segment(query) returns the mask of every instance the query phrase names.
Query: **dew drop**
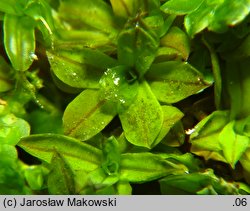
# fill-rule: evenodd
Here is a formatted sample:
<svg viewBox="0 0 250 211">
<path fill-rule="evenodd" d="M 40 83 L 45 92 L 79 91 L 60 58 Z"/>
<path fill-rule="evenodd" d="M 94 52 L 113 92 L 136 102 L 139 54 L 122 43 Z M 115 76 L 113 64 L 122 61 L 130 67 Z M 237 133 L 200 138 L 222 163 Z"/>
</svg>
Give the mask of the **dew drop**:
<svg viewBox="0 0 250 211">
<path fill-rule="evenodd" d="M 193 129 L 189 129 L 184 132 L 188 135 L 190 135 L 195 132 L 195 131 L 194 127 Z"/>
<path fill-rule="evenodd" d="M 31 61 L 35 60 L 39 60 L 38 59 L 37 55 L 33 52 L 31 53 L 30 53 L 29 57 Z"/>
</svg>

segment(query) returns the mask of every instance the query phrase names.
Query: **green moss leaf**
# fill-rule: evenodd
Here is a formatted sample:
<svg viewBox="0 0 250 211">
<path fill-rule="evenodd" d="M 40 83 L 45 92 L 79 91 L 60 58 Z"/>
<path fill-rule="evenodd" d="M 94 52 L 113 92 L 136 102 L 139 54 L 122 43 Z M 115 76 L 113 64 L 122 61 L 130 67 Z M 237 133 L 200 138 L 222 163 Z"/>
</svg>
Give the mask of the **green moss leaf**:
<svg viewBox="0 0 250 211">
<path fill-rule="evenodd" d="M 195 10 L 190 12 L 185 18 L 185 26 L 187 31 L 191 37 L 197 33 L 208 27 L 208 29 L 217 32 L 224 32 L 228 30 L 228 26 L 234 26 L 244 20 L 249 13 L 249 7 L 250 3 L 246 0 L 232 1 L 234 0 L 222 0 L 218 1 L 202 1 L 202 4 Z"/>
<path fill-rule="evenodd" d="M 1 116 L 0 119 L 0 142 L 12 145 L 16 145 L 22 137 L 28 136 L 30 133 L 30 125 L 24 120 L 20 118 L 18 118 L 14 115 L 12 114 L 6 114 L 8 115 Z"/>
<path fill-rule="evenodd" d="M 74 177 L 73 172 L 70 167 L 62 156 L 56 151 L 55 151 L 51 161 L 52 165 L 53 164 L 50 172 L 48 176 L 48 189 L 50 194 L 57 195 L 67 195 L 74 194 L 75 192 Z"/>
<path fill-rule="evenodd" d="M 193 67 L 189 64 L 178 61 L 171 61 L 167 62 L 164 62 L 152 65 L 150 69 L 146 75 L 146 79 L 148 79 L 150 87 L 158 100 L 167 103 L 174 103 L 179 101 L 191 95 L 199 92 L 211 85 L 205 81 L 203 75 Z"/>
<path fill-rule="evenodd" d="M 113 118 L 116 114 L 116 109 L 112 103 L 108 104 L 106 100 L 102 99 L 98 90 L 92 90 L 88 89 L 79 94 L 67 107 L 64 113 L 63 118 L 63 123 L 65 134 L 74 137 L 78 138 L 81 140 L 86 140 L 92 137 L 101 131 Z"/>
<path fill-rule="evenodd" d="M 221 2 L 220 6 L 215 10 L 214 16 L 208 27 L 210 30 L 218 32 L 225 31 L 225 27 L 229 26 L 233 26 L 239 23 L 246 18 L 246 17 L 249 13 L 249 9 L 250 3 L 248 0 L 240 0 L 236 1 L 230 0 L 226 0 L 222 1 L 218 1 L 218 3 Z"/>
<path fill-rule="evenodd" d="M 151 91 L 146 81 L 143 81 L 139 87 L 138 94 L 134 102 L 130 106 L 127 110 L 120 114 L 119 115 L 125 135 L 128 141 L 133 144 L 139 146 L 150 148 L 158 135 L 162 127 L 163 121 L 163 115 L 162 110 L 160 105 Z"/>
<path fill-rule="evenodd" d="M 209 6 L 203 1 L 201 5 L 200 5 L 198 9 L 185 16 L 184 23 L 188 34 L 192 37 L 197 33 L 198 33 L 207 27 L 208 27 L 209 23 L 209 22 L 214 11 L 213 7 Z"/>
<path fill-rule="evenodd" d="M 144 74 L 149 68 L 154 60 L 159 43 L 159 39 L 157 37 L 154 32 L 149 29 L 145 28 L 143 20 L 138 17 L 138 18 L 127 23 L 124 30 L 122 30 L 118 37 L 118 47 L 117 51 L 118 55 L 118 59 L 121 64 L 132 67 L 136 69 L 137 73 L 141 78 Z"/>
<path fill-rule="evenodd" d="M 66 21 L 76 28 L 91 27 L 98 30 L 111 34 L 116 34 L 116 29 L 114 16 L 113 16 L 111 7 L 105 2 L 101 0 L 91 1 L 93 0 L 87 0 L 83 1 L 79 0 L 74 1 L 74 5 L 70 0 L 62 0 L 59 9 L 59 14 L 62 20 Z"/>
<path fill-rule="evenodd" d="M 187 0 L 171 0 L 169 1 L 168 1 L 164 4 L 161 7 L 162 10 L 167 13 L 179 15 L 182 15 L 193 12 L 194 11 L 199 7 L 204 0 L 195 0 L 191 1 Z"/>
<path fill-rule="evenodd" d="M 79 88 L 98 88 L 98 82 L 104 72 L 105 68 L 111 67 L 115 64 L 115 60 L 114 60 L 102 53 L 94 50 L 88 50 L 86 49 L 82 50 L 71 48 L 66 48 L 62 49 L 58 48 L 57 50 L 51 51 L 47 51 L 47 55 L 53 72 L 59 80 L 60 80 L 64 83 L 72 87 Z"/>
<path fill-rule="evenodd" d="M 73 170 L 77 170 L 82 169 L 88 172 L 93 170 L 97 168 L 100 164 L 101 156 L 101 151 L 96 148 L 84 143 L 80 142 L 79 140 L 61 135 L 49 134 L 44 134 L 40 135 L 33 135 L 22 139 L 18 144 L 24 150 L 34 156 L 46 162 L 51 163 L 54 152 L 56 151 L 61 154 Z"/>
<path fill-rule="evenodd" d="M 234 130 L 235 121 L 231 121 L 226 125 L 220 133 L 219 138 L 219 142 L 223 151 L 224 156 L 227 161 L 234 169 L 235 165 L 246 150 L 248 147 L 249 143 L 249 139 L 248 137 L 237 134 Z"/>
<path fill-rule="evenodd" d="M 34 22 L 31 18 L 24 16 L 21 17 L 13 15 L 6 14 L 4 17 L 4 43 L 5 49 L 14 69 L 20 71 L 24 71 L 28 69 L 31 65 L 32 64 L 35 57 L 33 56 L 35 51 L 35 39 Z"/>
<path fill-rule="evenodd" d="M 185 173 L 183 172 L 187 170 L 185 166 L 173 163 L 164 159 L 159 155 L 154 154 L 150 153 L 146 153 L 140 152 L 142 153 L 130 153 L 122 154 L 121 159 L 120 181 L 139 182 L 144 182 L 154 180 L 170 174 L 174 174 L 180 172 Z"/>
<path fill-rule="evenodd" d="M 177 52 L 177 56 L 184 60 L 187 60 L 190 52 L 190 42 L 188 37 L 180 28 L 173 26 L 166 35 L 161 38 L 160 43 L 161 46 L 170 48 L 171 49 L 174 51 L 175 49 Z"/>
<path fill-rule="evenodd" d="M 211 114 L 202 120 L 195 126 L 193 130 L 194 130 L 191 134 L 190 139 L 192 144 L 195 145 L 199 146 L 204 145 L 204 149 L 217 151 L 221 149 L 222 148 L 218 145 L 217 145 L 219 133 L 221 132 L 224 127 L 229 121 L 229 112 L 227 111 L 216 111 Z"/>
<path fill-rule="evenodd" d="M 206 195 L 211 194 L 239 194 L 238 184 L 236 183 L 231 183 L 227 182 L 221 178 L 219 178 L 215 175 L 211 169 L 207 169 L 205 172 L 201 173 L 201 172 L 189 174 L 177 175 L 172 175 L 168 176 L 160 181 L 161 190 L 162 194 L 175 194 L 182 195 L 199 194 L 197 195 L 204 194 Z"/>
</svg>

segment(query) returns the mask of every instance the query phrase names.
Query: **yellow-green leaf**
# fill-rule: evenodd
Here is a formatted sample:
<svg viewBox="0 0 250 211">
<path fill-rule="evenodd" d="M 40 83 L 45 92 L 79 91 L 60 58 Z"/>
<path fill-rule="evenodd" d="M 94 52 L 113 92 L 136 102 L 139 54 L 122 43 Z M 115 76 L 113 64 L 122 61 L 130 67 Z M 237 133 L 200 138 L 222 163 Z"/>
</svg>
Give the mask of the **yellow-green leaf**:
<svg viewBox="0 0 250 211">
<path fill-rule="evenodd" d="M 83 141 L 88 139 L 92 137 L 104 129 L 107 125 L 113 118 L 116 114 L 116 110 L 113 104 L 108 102 L 101 97 L 99 91 L 95 90 L 87 89 L 78 95 L 72 102 L 68 104 L 63 116 L 63 122 L 64 130 L 65 134 L 73 137 L 78 138 Z"/>
<path fill-rule="evenodd" d="M 34 56 L 35 48 L 35 37 L 34 20 L 29 17 L 25 16 L 18 16 L 7 14 L 5 14 L 4 19 L 4 43 L 5 49 L 14 69 L 20 71 L 26 71 L 31 65 L 36 56 Z"/>
<path fill-rule="evenodd" d="M 165 62 L 153 64 L 148 72 L 147 71 L 146 77 L 153 92 L 159 101 L 167 103 L 174 103 L 179 101 L 189 96 L 197 93 L 201 91 L 211 85 L 205 81 L 204 76 L 196 69 L 186 62 L 176 61 L 168 61 L 170 62 Z"/>
<path fill-rule="evenodd" d="M 73 170 L 80 170 L 78 169 L 84 170 L 87 172 L 95 170 L 100 164 L 102 154 L 100 150 L 94 147 L 87 144 L 83 143 L 76 139 L 69 137 L 61 135 L 49 134 L 43 134 L 39 135 L 33 135 L 23 138 L 18 144 L 22 149 L 34 156 L 46 162 L 51 163 L 55 150 L 63 156 Z"/>
<path fill-rule="evenodd" d="M 135 145 L 144 147 L 151 148 L 154 141 L 158 135 L 162 127 L 163 121 L 163 115 L 162 108 L 153 94 L 149 86 L 145 80 L 139 86 L 138 94 L 134 102 L 130 106 L 129 108 L 119 115 L 121 121 L 125 136 L 129 142 Z"/>
<path fill-rule="evenodd" d="M 246 150 L 249 144 L 249 138 L 245 136 L 237 134 L 234 130 L 235 121 L 231 121 L 224 127 L 219 136 L 219 142 L 224 154 L 225 158 L 230 165 L 234 168 L 236 164 Z"/>
</svg>

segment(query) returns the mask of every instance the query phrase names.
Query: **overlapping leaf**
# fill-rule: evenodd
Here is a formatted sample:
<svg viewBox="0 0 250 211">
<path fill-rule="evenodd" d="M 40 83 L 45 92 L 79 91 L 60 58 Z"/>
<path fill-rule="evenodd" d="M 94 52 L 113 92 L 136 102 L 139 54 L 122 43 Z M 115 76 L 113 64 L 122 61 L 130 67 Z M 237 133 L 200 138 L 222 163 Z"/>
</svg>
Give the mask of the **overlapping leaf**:
<svg viewBox="0 0 250 211">
<path fill-rule="evenodd" d="M 83 143 L 76 139 L 61 135 L 49 134 L 45 134 L 41 135 L 33 135 L 22 139 L 18 144 L 24 150 L 34 156 L 46 162 L 51 163 L 55 150 L 63 156 L 66 161 L 73 170 L 77 170 L 81 169 L 87 171 L 87 172 L 95 170 L 100 164 L 101 158 L 101 151 L 94 147 L 87 144 Z"/>
<path fill-rule="evenodd" d="M 151 65 L 156 55 L 157 48 L 159 44 L 159 39 L 153 31 L 148 28 L 140 17 L 127 23 L 125 27 L 120 33 L 117 40 L 118 44 L 117 51 L 118 59 L 121 64 L 136 68 L 137 73 L 140 77 L 144 75 Z"/>
<path fill-rule="evenodd" d="M 158 135 L 156 139 L 153 144 L 154 145 L 156 145 L 161 142 L 163 138 L 167 135 L 170 130 L 175 124 L 177 122 L 182 118 L 184 114 L 179 110 L 176 108 L 172 106 L 162 106 L 163 116 L 163 122 L 161 130 Z"/>
<path fill-rule="evenodd" d="M 238 134 L 234 131 L 235 122 L 233 121 L 231 121 L 224 127 L 219 136 L 219 142 L 221 147 L 223 151 L 224 156 L 228 163 L 234 168 L 236 164 L 248 147 L 250 142 L 248 137 Z"/>
<path fill-rule="evenodd" d="M 51 170 L 48 176 L 48 189 L 50 194 L 57 195 L 68 195 L 73 194 L 75 193 L 74 178 L 73 172 L 72 170 L 63 157 L 56 151 L 55 151 L 51 161 L 51 163 L 53 163 Z"/>
<path fill-rule="evenodd" d="M 158 135 L 162 127 L 163 121 L 163 113 L 160 105 L 151 91 L 149 86 L 145 80 L 140 84 L 137 96 L 134 102 L 130 106 L 129 108 L 119 115 L 125 135 L 128 141 L 135 145 L 144 147 L 151 148 L 154 141 Z"/>
<path fill-rule="evenodd" d="M 67 107 L 64 113 L 63 118 L 63 122 L 64 130 L 65 134 L 74 137 L 78 138 L 81 140 L 86 140 L 92 137 L 98 133 L 113 119 L 116 114 L 116 109 L 114 103 L 108 103 L 105 99 L 101 98 L 100 93 L 98 90 L 87 89 L 78 95 Z"/>
<path fill-rule="evenodd" d="M 140 152 L 142 153 L 130 153 L 122 154 L 121 159 L 120 181 L 139 182 L 144 182 L 157 179 L 164 176 L 171 174 L 180 173 L 184 173 L 187 169 L 184 165 L 178 164 L 176 164 L 170 161 L 164 159 L 159 155 L 154 154 L 150 153 L 146 153 Z"/>
<path fill-rule="evenodd" d="M 191 2 L 186 0 L 172 0 L 167 2 L 161 7 L 164 12 L 179 15 L 185 15 L 185 26 L 188 33 L 192 36 L 206 28 L 207 28 L 213 31 L 219 32 L 223 32 L 227 30 L 229 26 L 233 26 L 241 22 L 249 13 L 249 9 L 250 3 L 246 0 L 241 0 L 237 1 L 231 0 L 210 1 L 206 0 L 196 0 Z"/>
<path fill-rule="evenodd" d="M 53 51 L 47 51 L 48 58 L 53 72 L 57 77 L 59 79 L 64 83 L 72 87 L 79 88 L 98 88 L 98 82 L 106 68 L 110 68 L 116 65 L 116 61 L 115 60 L 100 52 L 96 50 L 84 49 L 80 49 L 82 50 L 71 48 L 66 48 L 62 49 L 58 49 Z"/>
<path fill-rule="evenodd" d="M 167 103 L 174 103 L 179 101 L 193 94 L 195 94 L 201 91 L 207 87 L 212 85 L 204 80 L 204 76 L 193 67 L 189 64 L 178 61 L 168 61 L 170 62 L 165 62 L 153 64 L 149 70 L 146 75 L 146 79 L 148 79 L 150 86 L 153 92 L 159 101 Z"/>
<path fill-rule="evenodd" d="M 240 183 L 230 183 L 225 181 L 221 178 L 219 178 L 215 175 L 211 169 L 208 169 L 206 172 L 202 173 L 199 172 L 197 173 L 178 175 L 172 175 L 168 176 L 160 181 L 161 189 L 162 194 L 174 194 L 181 195 L 190 194 L 207 195 L 230 194 L 240 194 L 241 192 L 240 187 L 239 189 Z"/>
<path fill-rule="evenodd" d="M 225 161 L 225 160 L 221 154 L 222 153 L 222 149 L 220 144 L 219 143 L 219 138 L 220 134 L 224 127 L 229 121 L 229 112 L 227 111 L 215 111 L 210 115 L 205 118 L 196 125 L 193 132 L 190 137 L 190 138 L 192 145 L 191 151 L 196 154 L 203 156 L 207 159 L 212 158 L 219 160 Z"/>
</svg>

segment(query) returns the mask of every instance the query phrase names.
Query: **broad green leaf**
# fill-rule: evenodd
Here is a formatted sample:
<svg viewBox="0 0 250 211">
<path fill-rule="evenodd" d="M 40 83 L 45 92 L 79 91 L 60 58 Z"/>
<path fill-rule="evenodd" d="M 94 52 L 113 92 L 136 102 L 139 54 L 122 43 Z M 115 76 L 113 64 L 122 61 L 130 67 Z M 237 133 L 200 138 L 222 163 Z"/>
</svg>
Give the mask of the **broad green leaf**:
<svg viewBox="0 0 250 211">
<path fill-rule="evenodd" d="M 30 67 L 33 62 L 35 58 L 34 54 L 35 50 L 35 37 L 34 22 L 31 18 L 24 16 L 19 17 L 19 16 L 12 15 L 6 14 L 4 17 L 4 43 L 5 49 L 14 69 L 20 71 L 25 71 Z"/>
<path fill-rule="evenodd" d="M 241 0 L 237 1 L 231 0 L 221 0 L 219 1 L 202 1 L 202 3 L 197 9 L 186 15 L 184 24 L 189 35 L 192 37 L 197 33 L 208 27 L 208 29 L 219 33 L 224 32 L 228 29 L 228 26 L 234 26 L 239 23 L 246 18 L 249 13 L 249 9 L 250 3 L 248 0 Z"/>
<path fill-rule="evenodd" d="M 74 137 L 78 138 L 83 141 L 88 139 L 92 137 L 98 133 L 107 126 L 116 114 L 116 109 L 112 103 L 109 104 L 106 100 L 101 99 L 100 92 L 97 90 L 93 90 L 87 89 L 78 95 L 72 102 L 68 104 L 63 116 L 63 122 L 64 130 L 65 134 Z"/>
<path fill-rule="evenodd" d="M 73 172 L 70 167 L 65 160 L 63 156 L 62 156 L 56 151 L 55 151 L 53 156 L 51 162 L 52 163 L 51 170 L 48 176 L 48 190 L 50 194 L 55 195 L 68 195 L 73 194 L 75 193 L 75 189 Z"/>
<path fill-rule="evenodd" d="M 110 34 L 116 34 L 116 30 L 115 21 L 112 11 L 111 7 L 105 2 L 101 0 L 83 0 L 85 1 L 79 0 L 75 0 L 73 4 L 70 0 L 64 0 L 60 2 L 59 12 L 59 16 L 60 16 L 62 20 L 69 22 L 70 24 L 76 28 L 84 28 L 84 26 L 91 27 Z"/>
<path fill-rule="evenodd" d="M 130 106 L 127 110 L 120 114 L 119 113 L 119 117 L 121 121 L 125 136 L 129 142 L 137 146 L 141 146 L 151 148 L 154 141 L 157 137 L 162 127 L 163 121 L 163 115 L 162 108 L 153 94 L 149 86 L 146 81 L 142 81 L 139 87 L 138 93 L 136 98 L 134 102 Z"/>
<path fill-rule="evenodd" d="M 20 118 L 18 118 L 14 115 L 12 114 L 6 114 L 8 115 L 1 116 L 0 119 L 0 142 L 12 145 L 16 145 L 22 137 L 28 136 L 30 133 L 30 125 L 24 120 Z"/>
<path fill-rule="evenodd" d="M 121 158 L 120 181 L 136 182 L 139 183 L 148 181 L 155 180 L 164 176 L 172 174 L 184 173 L 187 170 L 185 166 L 178 164 L 176 164 L 170 161 L 164 159 L 159 155 L 150 153 L 146 153 L 140 152 L 142 153 L 130 153 L 122 154 Z"/>
<path fill-rule="evenodd" d="M 162 194 L 172 194 L 176 195 L 176 194 L 180 195 L 189 194 L 187 195 L 194 194 L 203 194 L 207 195 L 208 193 L 211 194 L 226 194 L 224 195 L 231 194 L 239 194 L 238 184 L 236 183 L 230 183 L 216 176 L 211 169 L 207 169 L 205 172 L 201 173 L 199 172 L 190 174 L 176 175 L 172 175 L 168 176 L 160 181 L 161 190 Z"/>
<path fill-rule="evenodd" d="M 34 156 L 46 162 L 51 163 L 52 158 L 55 150 L 63 156 L 66 161 L 73 170 L 80 170 L 78 169 L 84 170 L 88 172 L 95 170 L 100 164 L 101 158 L 101 151 L 96 148 L 89 145 L 81 142 L 73 138 L 61 135 L 49 134 L 42 134 L 40 135 L 33 135 L 23 138 L 18 144 L 22 149 Z"/>
<path fill-rule="evenodd" d="M 13 88 L 13 77 L 12 75 L 13 71 L 1 55 L 0 58 L 0 93 L 3 92 L 9 91 L 9 90 Z"/>
<path fill-rule="evenodd" d="M 152 65 L 149 71 L 147 72 L 146 77 L 153 92 L 159 101 L 167 103 L 174 103 L 179 101 L 191 95 L 199 92 L 211 85 L 208 82 L 204 81 L 204 78 L 202 74 L 188 63 L 177 61 L 171 61 L 167 62 L 164 62 Z"/>
<path fill-rule="evenodd" d="M 156 139 L 153 144 L 154 145 L 156 145 L 161 142 L 163 138 L 167 135 L 170 130 L 176 123 L 176 122 L 180 120 L 184 115 L 180 110 L 175 107 L 171 106 L 161 106 L 163 113 L 163 122 L 161 130 L 158 135 Z"/>
<path fill-rule="evenodd" d="M 146 28 L 145 24 L 142 19 L 137 20 L 135 19 L 127 23 L 124 30 L 122 30 L 118 37 L 118 48 L 117 46 L 118 59 L 121 64 L 132 67 L 136 69 L 137 73 L 141 78 L 144 74 L 149 68 L 154 60 L 159 43 L 158 38 L 152 30 Z"/>
<path fill-rule="evenodd" d="M 161 6 L 161 9 L 166 13 L 174 14 L 178 15 L 182 15 L 193 12 L 194 11 L 201 5 L 204 0 L 191 0 L 193 1 L 187 0 L 170 0 Z"/>
<path fill-rule="evenodd" d="M 179 28 L 174 26 L 174 27 L 171 28 L 165 36 L 161 38 L 160 43 L 161 46 L 168 47 L 172 49 L 177 50 L 178 53 L 183 60 L 187 60 L 190 52 L 190 42 L 188 36 Z"/>
<path fill-rule="evenodd" d="M 206 1 L 202 1 L 202 2 L 198 9 L 192 12 L 185 16 L 184 23 L 186 29 L 188 34 L 192 37 L 207 27 L 208 27 L 210 19 L 214 12 L 214 6 L 208 6 L 206 3 Z"/>
<path fill-rule="evenodd" d="M 192 130 L 191 137 L 190 135 L 190 140 L 193 149 L 193 147 L 200 150 L 201 151 L 205 151 L 218 152 L 222 150 L 221 146 L 219 142 L 220 137 L 219 139 L 220 134 L 223 129 L 227 124 L 229 121 L 229 112 L 227 111 L 216 111 L 211 114 L 199 122 Z"/>
<path fill-rule="evenodd" d="M 139 85 L 134 74 L 131 69 L 123 66 L 118 66 L 107 70 L 102 77 L 99 82 L 101 87 L 100 92 L 102 93 L 101 96 L 106 100 L 114 103 L 117 105 L 117 109 L 118 113 L 120 113 L 124 111 L 124 109 L 128 108 L 129 106 L 134 100 L 138 92 L 138 89 Z"/>
<path fill-rule="evenodd" d="M 219 138 L 219 142 L 224 154 L 225 158 L 230 165 L 234 168 L 236 164 L 242 155 L 246 150 L 250 142 L 248 137 L 237 134 L 234 130 L 235 121 L 231 121 L 226 125 L 220 133 Z"/>
<path fill-rule="evenodd" d="M 97 88 L 98 86 L 98 82 L 102 74 L 102 71 L 95 68 L 91 68 L 85 64 L 84 58 L 81 52 L 71 49 L 73 50 L 47 51 L 47 55 L 50 63 L 51 68 L 53 72 L 56 76 L 59 79 L 64 83 L 72 87 L 79 88 Z"/>
<path fill-rule="evenodd" d="M 160 36 L 160 37 L 164 35 L 170 26 L 168 26 L 168 22 L 166 21 L 165 23 L 164 18 L 160 12 L 158 13 L 153 13 L 153 14 L 149 16 L 144 18 L 144 21 L 147 26 L 151 29 L 158 35 Z M 172 17 L 169 17 L 169 24 L 171 23 Z"/>
<path fill-rule="evenodd" d="M 0 166 L 0 194 L 3 195 L 25 194 L 29 194 L 25 188 L 25 183 L 24 178 L 21 172 L 20 166 L 17 159 L 17 152 L 14 146 L 6 145 L 8 144 L 2 144 L 1 142 L 0 147 L 0 155 L 1 159 Z"/>
</svg>

